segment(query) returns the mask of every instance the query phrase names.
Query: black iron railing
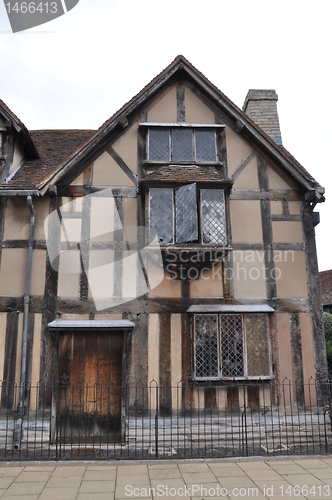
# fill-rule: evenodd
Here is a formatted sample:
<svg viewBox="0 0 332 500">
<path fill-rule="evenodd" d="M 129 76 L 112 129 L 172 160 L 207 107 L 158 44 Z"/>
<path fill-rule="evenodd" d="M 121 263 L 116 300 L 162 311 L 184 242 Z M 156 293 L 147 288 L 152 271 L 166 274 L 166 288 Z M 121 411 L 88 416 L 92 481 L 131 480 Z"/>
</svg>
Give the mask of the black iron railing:
<svg viewBox="0 0 332 500">
<path fill-rule="evenodd" d="M 1 384 L 0 435 L 0 460 L 117 459 L 151 459 L 214 458 L 261 455 L 262 456 L 332 453 L 331 383 L 318 384 L 311 378 L 307 383 L 299 382 L 292 385 L 287 378 L 281 383 L 267 380 L 215 382 L 180 382 L 175 386 L 161 386 L 154 381 L 147 385 L 142 383 L 132 386 L 121 387 L 114 384 L 104 386 L 99 383 L 91 385 L 85 382 L 75 385 L 67 378 L 49 387 L 40 384 L 35 387 L 25 387 L 23 416 L 17 408 L 20 386 L 13 384 Z M 20 443 L 15 442 L 14 434 L 20 424 Z"/>
</svg>

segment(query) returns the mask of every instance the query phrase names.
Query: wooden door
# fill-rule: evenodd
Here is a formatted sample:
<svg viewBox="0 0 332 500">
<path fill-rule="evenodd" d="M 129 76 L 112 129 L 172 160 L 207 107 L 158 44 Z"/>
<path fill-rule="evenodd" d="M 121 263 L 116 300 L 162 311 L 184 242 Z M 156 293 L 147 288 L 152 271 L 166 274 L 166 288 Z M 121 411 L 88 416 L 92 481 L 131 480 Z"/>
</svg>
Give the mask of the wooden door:
<svg viewBox="0 0 332 500">
<path fill-rule="evenodd" d="M 60 432 L 62 441 L 84 442 L 109 440 L 121 434 L 121 413 L 123 333 L 119 332 L 90 332 L 81 331 L 62 334 L 59 341 L 59 358 L 58 423 L 58 436 Z"/>
</svg>

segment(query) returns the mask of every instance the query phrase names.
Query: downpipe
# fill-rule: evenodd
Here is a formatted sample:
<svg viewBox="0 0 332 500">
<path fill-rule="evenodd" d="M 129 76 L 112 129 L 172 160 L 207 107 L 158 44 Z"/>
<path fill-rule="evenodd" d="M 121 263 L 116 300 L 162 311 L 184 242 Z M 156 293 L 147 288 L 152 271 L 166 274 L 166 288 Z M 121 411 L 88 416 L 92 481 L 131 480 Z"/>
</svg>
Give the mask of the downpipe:
<svg viewBox="0 0 332 500">
<path fill-rule="evenodd" d="M 17 409 L 17 419 L 15 424 L 13 440 L 13 445 L 14 451 L 18 451 L 20 448 L 22 436 L 22 427 L 25 411 L 24 402 L 27 380 L 27 375 L 26 371 L 27 367 L 27 354 L 28 332 L 29 307 L 30 301 L 30 289 L 32 269 L 32 260 L 34 235 L 36 216 L 32 201 L 30 194 L 27 198 L 27 202 L 30 212 L 30 220 L 28 246 L 26 273 L 25 283 L 24 298 L 23 321 L 22 343 L 21 360 L 20 385 L 19 390 L 19 399 Z"/>
</svg>

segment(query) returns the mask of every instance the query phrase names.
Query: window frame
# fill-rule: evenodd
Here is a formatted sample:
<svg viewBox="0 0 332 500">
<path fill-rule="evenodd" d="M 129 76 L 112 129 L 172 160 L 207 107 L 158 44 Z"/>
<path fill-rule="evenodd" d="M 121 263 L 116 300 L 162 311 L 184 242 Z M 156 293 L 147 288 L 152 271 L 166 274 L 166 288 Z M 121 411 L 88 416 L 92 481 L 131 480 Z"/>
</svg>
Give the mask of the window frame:
<svg viewBox="0 0 332 500">
<path fill-rule="evenodd" d="M 147 196 L 146 227 L 148 227 L 147 244 L 149 244 L 154 240 L 151 237 L 151 200 L 150 191 L 159 189 L 172 191 L 172 222 L 173 226 L 172 243 L 157 242 L 163 247 L 169 246 L 174 247 L 181 247 L 191 245 L 198 245 L 208 249 L 209 246 L 218 247 L 226 247 L 228 243 L 227 209 L 225 188 L 208 187 L 197 183 L 188 183 L 188 184 L 173 186 L 169 185 L 165 186 L 160 185 L 148 187 Z M 176 195 L 175 197 L 176 190 L 184 186 L 188 186 L 191 184 L 196 184 L 196 205 L 197 223 L 198 239 L 196 240 L 185 242 L 177 242 L 176 239 Z M 224 225 L 225 241 L 220 243 L 210 242 L 205 243 L 203 237 L 202 195 L 202 191 L 207 191 L 209 190 L 222 192 L 223 196 L 224 216 Z"/>
<path fill-rule="evenodd" d="M 270 380 L 273 378 L 271 358 L 271 342 L 270 335 L 269 314 L 261 312 L 231 312 L 227 313 L 213 312 L 196 313 L 190 315 L 191 340 L 192 352 L 192 366 L 193 380 L 200 382 L 212 381 L 213 382 L 238 380 L 236 381 L 247 380 Z M 197 376 L 196 360 L 195 327 L 195 320 L 196 316 L 213 316 L 217 317 L 217 331 L 218 353 L 218 376 Z M 228 316 L 238 315 L 242 317 L 242 335 L 243 369 L 244 376 L 223 376 L 222 371 L 222 348 L 220 320 L 220 316 Z M 267 344 L 267 358 L 269 370 L 269 375 L 248 375 L 248 351 L 246 325 L 246 316 L 263 316 L 266 322 Z"/>
<path fill-rule="evenodd" d="M 149 164 L 163 165 L 167 164 L 190 165 L 194 164 L 211 165 L 219 165 L 223 163 L 221 156 L 222 156 L 222 152 L 220 150 L 220 144 L 225 142 L 225 124 L 198 124 L 176 123 L 166 123 L 144 122 L 139 124 L 140 128 L 145 131 L 146 135 L 145 144 L 145 161 Z M 173 147 L 172 130 L 176 130 L 187 129 L 191 129 L 193 133 L 192 146 L 193 158 L 186 160 L 179 160 L 173 159 Z M 156 130 L 156 129 L 169 131 L 169 159 L 161 160 L 150 159 L 150 130 Z M 196 136 L 195 132 L 201 130 L 214 130 L 215 160 L 197 160 L 196 143 Z"/>
</svg>

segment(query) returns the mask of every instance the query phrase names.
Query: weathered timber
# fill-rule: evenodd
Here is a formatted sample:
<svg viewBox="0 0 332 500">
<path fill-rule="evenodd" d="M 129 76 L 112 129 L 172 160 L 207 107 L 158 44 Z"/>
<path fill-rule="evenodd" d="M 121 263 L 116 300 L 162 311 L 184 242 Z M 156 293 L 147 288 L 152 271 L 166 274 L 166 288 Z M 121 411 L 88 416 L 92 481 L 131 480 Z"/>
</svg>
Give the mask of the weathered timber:
<svg viewBox="0 0 332 500">
<path fill-rule="evenodd" d="M 302 384 L 297 384 L 298 380 L 303 380 L 303 371 L 302 348 L 302 344 L 300 324 L 300 318 L 299 313 L 294 312 L 290 315 L 291 327 L 290 329 L 291 343 L 292 365 L 293 381 L 290 382 L 295 384 L 294 388 L 296 399 L 300 405 L 304 403 L 304 397 Z"/>
<path fill-rule="evenodd" d="M 180 123 L 185 123 L 185 89 L 183 85 L 179 84 L 176 89 L 177 91 L 177 122 Z"/>
<path fill-rule="evenodd" d="M 235 294 L 234 275 L 234 261 L 233 252 L 229 252 L 224 258 L 222 262 L 223 280 L 223 293 L 224 297 L 229 299 L 233 298 Z M 232 238 L 232 232 L 231 228 L 230 217 L 226 215 L 226 226 L 228 243 L 229 247 L 233 247 Z M 226 197 L 226 214 L 230 213 L 229 201 L 229 197 Z"/>
<path fill-rule="evenodd" d="M 123 255 L 124 233 L 124 206 L 123 199 L 115 198 L 115 202 L 116 210 L 114 210 L 114 227 L 117 227 L 118 219 L 120 219 L 121 225 L 121 229 L 116 230 L 114 233 L 114 272 L 113 281 L 114 285 L 113 292 L 114 297 L 122 297 L 123 289 Z"/>
<path fill-rule="evenodd" d="M 88 282 L 87 271 L 89 268 L 89 260 L 90 250 L 89 246 L 90 236 L 91 207 L 91 198 L 84 196 L 82 200 L 82 213 L 76 212 L 76 214 L 81 215 L 82 220 L 81 227 L 80 255 L 81 262 L 81 266 L 79 288 L 79 292 L 81 300 L 86 300 L 88 297 L 88 293 L 89 287 Z M 85 170 L 83 174 L 83 182 L 85 186 L 91 186 L 93 181 L 93 165 L 89 165 Z"/>
<path fill-rule="evenodd" d="M 220 161 L 222 165 L 224 178 L 227 179 L 228 177 L 228 172 L 227 151 L 225 129 L 224 127 L 223 129 L 218 131 L 217 136 L 217 148 L 219 161 Z M 220 116 L 216 111 L 214 115 L 215 119 L 215 124 L 220 125 L 225 125 L 225 123 L 221 116 Z"/>
<path fill-rule="evenodd" d="M 6 214 L 6 206 L 7 202 L 6 198 L 2 197 L 0 199 L 0 239 L 1 243 L 3 241 L 4 229 L 5 220 Z M 3 246 L 1 245 L 0 245 L 0 265 L 1 267 L 2 251 Z"/>
<path fill-rule="evenodd" d="M 100 192 L 105 191 L 105 189 L 110 189 L 103 186 L 60 186 L 58 189 L 58 195 L 67 197 L 74 196 L 81 196 L 90 194 L 94 194 L 96 195 Z M 112 191 L 113 197 L 136 198 L 137 194 L 136 187 L 111 187 Z"/>
<path fill-rule="evenodd" d="M 151 298 L 147 299 L 146 296 L 140 296 L 129 303 L 119 304 L 102 311 L 103 314 L 127 314 L 129 310 L 134 314 L 151 313 L 184 313 L 193 305 L 268 305 L 272 307 L 277 311 L 288 311 L 309 312 L 309 304 L 308 299 L 304 298 L 300 299 L 295 298 L 285 299 L 272 299 L 272 301 L 265 299 L 250 298 L 232 299 L 226 298 L 222 299 L 210 298 L 182 298 L 181 301 L 177 298 Z M 83 303 L 79 298 L 60 298 L 58 300 L 58 313 L 77 314 L 78 309 L 81 314 L 89 314 L 90 310 L 95 310 L 94 301 L 90 298 Z"/>
<path fill-rule="evenodd" d="M 273 248 L 274 250 L 283 251 L 303 251 L 307 248 L 306 247 L 305 243 L 275 243 L 273 244 Z"/>
<path fill-rule="evenodd" d="M 301 205 L 301 212 L 303 220 L 303 227 L 304 241 L 307 248 L 306 255 L 306 260 L 308 287 L 313 333 L 314 357 L 315 363 L 316 377 L 317 383 L 324 383 L 328 378 L 327 363 L 324 330 L 322 308 L 322 301 L 320 284 L 317 257 L 314 226 L 312 219 L 312 209 L 309 202 L 303 202 Z"/>
<path fill-rule="evenodd" d="M 140 314 L 133 313 L 130 307 L 131 312 L 123 314 L 123 319 L 127 319 L 135 324 L 135 327 L 127 332 L 127 381 L 128 386 L 127 401 L 128 407 L 139 411 L 147 407 L 148 401 L 148 376 L 148 314 L 144 312 Z"/>
<path fill-rule="evenodd" d="M 301 215 L 291 215 L 288 214 L 284 215 L 271 215 L 271 220 L 274 221 L 300 221 L 302 220 Z"/>
<path fill-rule="evenodd" d="M 182 362 L 182 366 L 183 398 L 181 399 L 187 403 L 189 408 L 193 405 L 193 389 L 191 385 L 186 383 L 192 376 L 192 343 L 190 326 L 190 322 L 189 318 L 187 314 L 181 314 L 181 342 Z"/>
<path fill-rule="evenodd" d="M 41 344 L 40 371 L 41 392 L 43 392 L 45 387 L 51 387 L 52 381 L 52 366 L 54 346 L 54 342 L 51 338 L 48 326 L 49 323 L 56 318 L 57 302 L 58 274 L 58 267 L 53 268 L 47 252 L 46 263 L 45 288 L 42 321 Z M 48 230 L 48 238 L 49 244 L 60 252 L 60 224 L 50 224 Z M 61 199 L 57 197 L 50 197 L 50 213 L 54 211 L 60 209 Z M 50 404 L 50 393 L 42 393 L 41 397 L 46 404 Z"/>
<path fill-rule="evenodd" d="M 232 243 L 232 248 L 233 250 L 237 250 L 248 251 L 248 250 L 255 251 L 260 251 L 264 250 L 264 244 L 262 243 Z"/>
<path fill-rule="evenodd" d="M 20 249 L 27 248 L 28 246 L 28 240 L 25 240 L 16 239 L 12 240 L 3 240 L 2 243 L 1 248 L 15 248 Z M 33 244 L 33 248 L 38 249 L 46 250 L 47 248 L 46 241 L 44 240 L 34 240 Z"/>
<path fill-rule="evenodd" d="M 289 210 L 289 208 L 288 201 L 284 200 L 282 200 L 282 212 L 284 216 L 286 216 L 290 215 Z"/>
<path fill-rule="evenodd" d="M 108 148 L 107 152 L 122 170 L 128 177 L 136 187 L 138 183 L 137 176 L 126 163 L 120 156 L 113 148 L 114 147 L 109 147 L 111 148 Z"/>
<path fill-rule="evenodd" d="M 13 134 L 8 133 L 4 135 L 2 150 L 3 152 L 3 157 L 6 159 L 0 163 L 3 163 L 2 169 L 0 173 L 1 177 L 1 184 L 4 183 L 5 179 L 8 177 L 10 170 L 12 166 L 14 153 L 15 143 L 16 142 L 15 137 Z"/>
<path fill-rule="evenodd" d="M 231 175 L 230 178 L 231 180 L 235 181 L 240 175 L 244 170 L 246 167 L 253 159 L 256 155 L 256 151 L 252 150 L 242 159 L 242 160 Z"/>
<path fill-rule="evenodd" d="M 91 198 L 85 196 L 82 200 L 82 217 L 81 230 L 80 253 L 81 266 L 79 288 L 79 292 L 81 300 L 85 300 L 88 298 L 88 294 L 89 286 L 88 281 L 87 272 L 89 268 L 89 262 L 90 248 L 89 244 L 90 238 L 90 231 L 91 209 Z"/>
<path fill-rule="evenodd" d="M 15 388 L 15 380 L 16 364 L 17 344 L 18 332 L 19 312 L 7 313 L 6 332 L 4 358 L 4 364 L 3 379 L 1 397 L 1 408 L 14 409 L 15 400 L 15 396 L 14 392 Z"/>
<path fill-rule="evenodd" d="M 276 283 L 274 273 L 273 241 L 273 236 L 271 220 L 270 200 L 261 199 L 260 203 L 261 207 L 262 227 L 263 240 L 265 256 L 266 280 L 266 290 L 268 299 L 275 298 L 277 295 Z M 258 170 L 258 180 L 260 189 L 264 191 L 269 189 L 267 169 L 266 162 L 259 156 L 257 160 Z"/>
<path fill-rule="evenodd" d="M 159 367 L 160 403 L 160 410 L 168 411 L 172 409 L 171 392 L 171 315 L 163 313 L 159 315 L 160 326 L 159 335 Z"/>
<path fill-rule="evenodd" d="M 283 190 L 281 189 L 233 189 L 230 195 L 230 199 L 235 200 L 282 200 L 286 199 L 290 201 L 299 201 L 301 198 L 298 192 L 294 190 L 288 189 Z"/>
</svg>

